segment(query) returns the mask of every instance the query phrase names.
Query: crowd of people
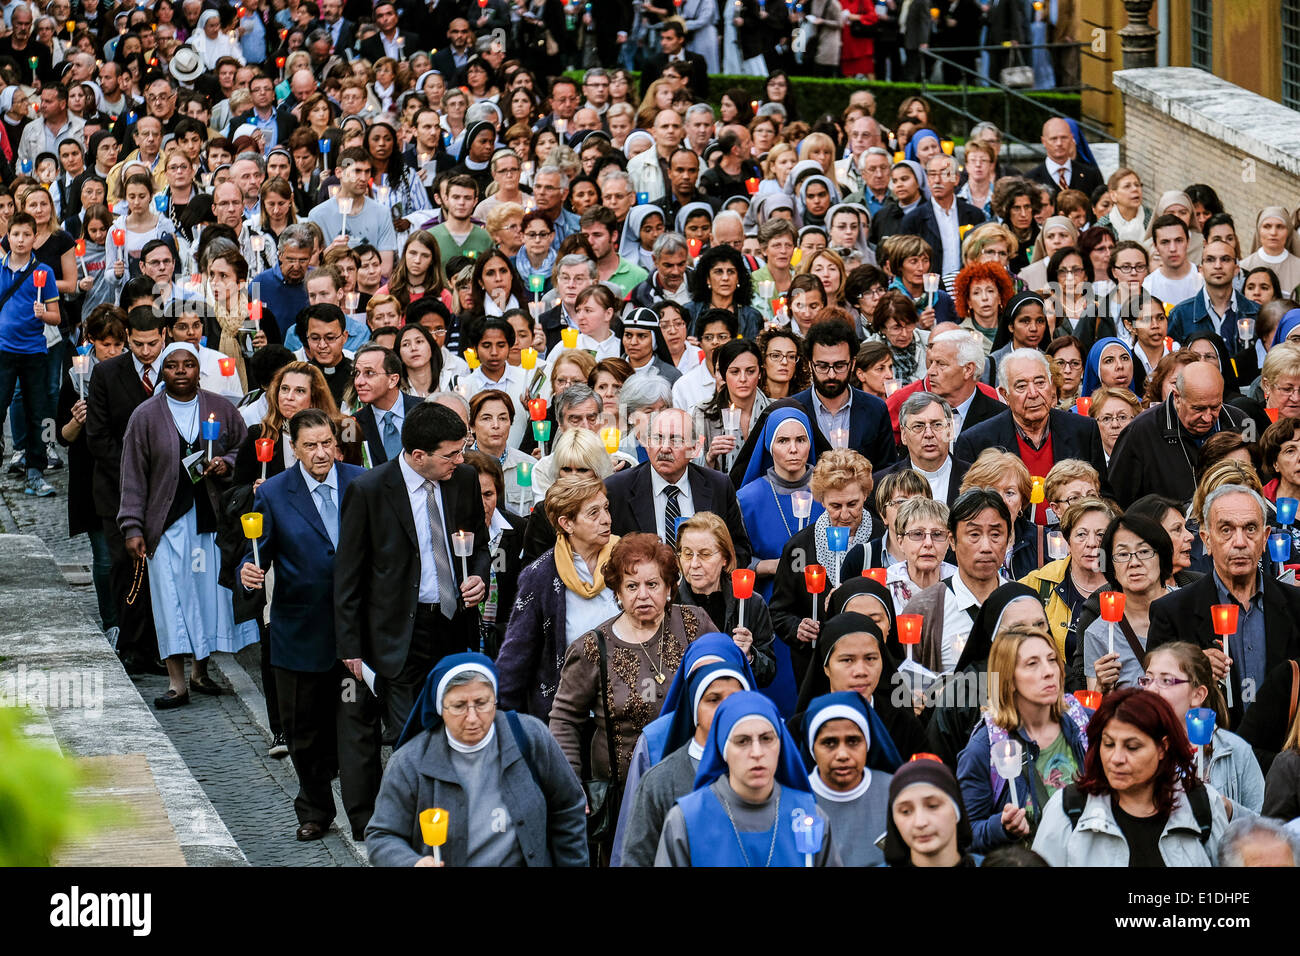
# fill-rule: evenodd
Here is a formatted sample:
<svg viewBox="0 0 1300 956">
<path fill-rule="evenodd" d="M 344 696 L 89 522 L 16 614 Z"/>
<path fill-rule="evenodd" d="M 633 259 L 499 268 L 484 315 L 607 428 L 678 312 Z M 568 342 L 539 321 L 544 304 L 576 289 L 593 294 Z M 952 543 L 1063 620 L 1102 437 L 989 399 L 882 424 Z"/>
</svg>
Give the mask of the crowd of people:
<svg viewBox="0 0 1300 956">
<path fill-rule="evenodd" d="M 1292 865 L 1300 854 L 1299 592 L 1292 563 L 1300 485 L 1300 218 L 1283 205 L 1236 224 L 1207 183 L 1151 198 L 1133 169 L 1101 173 L 1076 125 L 1056 117 L 1042 125 L 1042 163 L 1013 169 L 994 125 L 946 130 L 917 95 L 886 119 L 863 89 L 836 115 L 800 117 L 788 74 L 773 70 L 758 101 L 731 89 L 710 105 L 695 0 L 638 11 L 662 49 L 638 77 L 621 67 L 561 75 L 569 34 L 559 2 L 246 1 L 239 9 L 165 0 L 144 6 L 54 0 L 6 7 L 0 102 L 0 403 L 13 437 L 9 470 L 33 497 L 55 496 L 46 470 L 66 467 L 69 535 L 87 534 L 102 625 L 128 674 L 166 673 L 160 713 L 227 692 L 210 657 L 258 644 L 274 756 L 290 758 L 299 781 L 296 839 L 320 840 L 335 820 L 334 778 L 351 831 L 377 864 L 430 866 L 1031 865 Z M 785 5 L 742 2 L 737 17 L 784 15 Z M 813 0 L 799 14 L 835 17 Z"/>
</svg>

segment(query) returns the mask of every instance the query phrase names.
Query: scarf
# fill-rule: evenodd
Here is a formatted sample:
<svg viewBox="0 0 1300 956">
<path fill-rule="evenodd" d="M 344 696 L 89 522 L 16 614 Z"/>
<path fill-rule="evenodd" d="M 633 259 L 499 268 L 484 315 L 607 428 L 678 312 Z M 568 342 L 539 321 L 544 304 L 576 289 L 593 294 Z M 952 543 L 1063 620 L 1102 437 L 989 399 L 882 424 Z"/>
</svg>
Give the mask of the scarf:
<svg viewBox="0 0 1300 956">
<path fill-rule="evenodd" d="M 582 580 L 575 567 L 572 548 L 567 537 L 563 535 L 557 535 L 554 553 L 558 575 L 566 588 L 588 601 L 606 589 L 602 570 L 620 537 L 611 534 L 609 541 L 602 549 L 591 571 L 594 579 L 590 585 Z"/>
<path fill-rule="evenodd" d="M 910 383 L 917 379 L 918 366 L 915 341 L 902 350 L 897 348 L 885 340 L 889 347 L 893 362 L 896 379 L 901 382 Z"/>
<path fill-rule="evenodd" d="M 216 317 L 220 328 L 220 336 L 217 350 L 224 355 L 235 359 L 237 373 L 242 390 L 247 391 L 247 375 L 242 347 L 237 334 L 249 313 L 247 296 L 241 291 L 238 296 L 235 308 L 228 310 L 218 303 L 209 285 L 206 295 L 206 302 L 211 314 Z"/>
<path fill-rule="evenodd" d="M 832 580 L 832 588 L 840 586 L 839 574 L 840 570 L 839 565 L 833 560 L 827 537 L 827 530 L 830 525 L 829 513 L 824 511 L 817 519 L 814 525 L 814 535 L 817 558 L 817 562 L 827 569 L 827 574 Z M 855 534 L 850 537 L 846 551 L 853 548 L 857 544 L 862 544 L 865 549 L 869 550 L 872 523 L 870 515 L 864 509 L 861 522 Z"/>
</svg>

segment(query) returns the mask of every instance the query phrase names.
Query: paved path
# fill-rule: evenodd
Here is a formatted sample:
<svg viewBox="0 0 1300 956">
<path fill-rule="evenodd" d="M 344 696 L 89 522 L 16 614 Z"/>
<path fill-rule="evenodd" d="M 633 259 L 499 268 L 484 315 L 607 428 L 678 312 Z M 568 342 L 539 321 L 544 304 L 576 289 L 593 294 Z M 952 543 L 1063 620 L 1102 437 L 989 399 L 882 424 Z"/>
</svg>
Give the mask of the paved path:
<svg viewBox="0 0 1300 956">
<path fill-rule="evenodd" d="M 364 862 L 364 849 L 335 827 L 324 840 L 299 844 L 294 835 L 297 825 L 292 803 L 298 787 L 291 763 L 266 756 L 270 740 L 260 682 L 258 649 L 255 644 L 236 655 L 214 654 L 213 676 L 226 687 L 240 691 L 215 698 L 194 694 L 190 706 L 154 714 L 252 865 L 355 866 Z M 0 472 L 0 532 L 38 535 L 50 547 L 69 585 L 68 593 L 98 625 L 98 609 L 90 573 L 90 546 L 87 536 L 67 537 L 67 468 L 48 471 L 47 480 L 59 490 L 57 496 L 41 499 L 25 495 L 22 479 Z M 132 681 L 152 710 L 152 699 L 167 689 L 165 676 L 138 676 Z M 12 448 L 6 434 L 5 449 Z"/>
</svg>

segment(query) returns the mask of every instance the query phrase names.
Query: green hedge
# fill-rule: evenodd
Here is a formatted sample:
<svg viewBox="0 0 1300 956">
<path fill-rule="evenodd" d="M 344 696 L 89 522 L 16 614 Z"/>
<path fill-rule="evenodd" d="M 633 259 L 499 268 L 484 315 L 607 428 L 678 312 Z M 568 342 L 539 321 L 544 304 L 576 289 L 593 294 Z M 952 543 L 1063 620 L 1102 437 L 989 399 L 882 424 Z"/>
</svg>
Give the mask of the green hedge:
<svg viewBox="0 0 1300 956">
<path fill-rule="evenodd" d="M 962 139 L 968 133 L 971 122 L 948 108 L 930 93 L 940 93 L 960 106 L 960 87 L 931 84 L 923 92 L 917 84 L 791 76 L 790 81 L 802 120 L 811 120 L 825 113 L 838 114 L 844 109 L 852 92 L 864 89 L 871 91 L 877 100 L 877 116 L 885 126 L 893 126 L 900 102 L 913 95 L 925 95 L 932 105 L 934 123 L 941 132 Z M 994 88 L 969 87 L 966 94 L 967 109 L 977 116 L 995 123 L 1009 135 L 1032 143 L 1037 142 L 1047 114 L 1040 110 L 1028 108 L 1023 102 Z M 766 77 L 714 75 L 710 77 L 710 101 L 716 110 L 722 93 L 733 88 L 744 89 L 750 99 L 760 98 Z M 1025 91 L 1028 98 L 1075 119 L 1081 117 L 1081 99 L 1079 95 L 1044 91 Z M 582 71 L 570 71 L 568 75 L 581 83 Z"/>
</svg>

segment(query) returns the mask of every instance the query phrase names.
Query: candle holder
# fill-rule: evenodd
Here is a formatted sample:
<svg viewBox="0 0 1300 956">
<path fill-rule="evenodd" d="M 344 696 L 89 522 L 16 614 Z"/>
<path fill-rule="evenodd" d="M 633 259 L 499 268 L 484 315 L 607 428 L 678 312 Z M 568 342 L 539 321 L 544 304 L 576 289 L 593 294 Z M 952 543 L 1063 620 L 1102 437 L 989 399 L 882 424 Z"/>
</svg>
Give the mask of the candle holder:
<svg viewBox="0 0 1300 956">
<path fill-rule="evenodd" d="M 570 349 L 576 348 L 579 335 L 577 328 L 566 328 L 561 330 L 561 340 L 565 348 Z"/>
<path fill-rule="evenodd" d="M 819 596 L 824 592 L 826 585 L 826 572 L 825 568 L 817 564 L 806 565 L 804 573 L 806 587 L 809 594 L 813 596 L 812 605 L 812 619 L 815 624 L 818 620 L 818 614 Z"/>
<path fill-rule="evenodd" d="M 1080 396 L 1076 401 L 1075 406 L 1075 410 L 1078 414 L 1086 416 L 1089 415 L 1091 406 L 1091 398 L 1087 396 Z"/>
<path fill-rule="evenodd" d="M 112 230 L 111 236 L 114 245 L 120 248 L 124 246 L 126 241 L 126 234 L 124 229 L 120 228 L 116 228 Z"/>
<path fill-rule="evenodd" d="M 1291 535 L 1286 532 L 1277 532 L 1270 535 L 1268 541 L 1268 549 L 1270 557 L 1276 564 L 1284 564 L 1290 557 L 1292 549 L 1292 542 Z"/>
<path fill-rule="evenodd" d="M 540 296 L 545 287 L 545 276 L 537 273 L 529 274 L 528 281 L 528 286 L 529 290 L 534 296 L 535 301 Z"/>
<path fill-rule="evenodd" d="M 76 378 L 78 391 L 78 396 L 81 400 L 85 398 L 85 390 L 90 371 L 90 357 L 88 354 L 80 353 L 73 356 L 72 360 L 73 372 Z"/>
<path fill-rule="evenodd" d="M 887 568 L 869 568 L 862 572 L 862 577 L 867 577 L 883 586 L 887 584 Z"/>
<path fill-rule="evenodd" d="M 1045 479 L 1040 476 L 1031 476 L 1031 485 L 1030 500 L 1031 504 L 1041 504 L 1045 499 Z"/>
<path fill-rule="evenodd" d="M 208 443 L 208 458 L 211 462 L 213 458 L 214 442 L 219 438 L 221 425 L 215 418 L 215 412 L 206 420 L 200 422 L 202 439 Z"/>
<path fill-rule="evenodd" d="M 1203 781 L 1206 779 L 1205 752 L 1204 748 L 1211 743 L 1215 728 L 1216 718 L 1215 711 L 1210 708 L 1200 707 L 1189 709 L 1185 716 L 1186 729 L 1188 737 L 1190 743 L 1197 748 L 1197 761 L 1198 775 Z"/>
<path fill-rule="evenodd" d="M 218 361 L 220 372 L 223 377 L 233 376 L 236 372 L 236 366 L 235 359 L 231 357 L 220 357 Z"/>
<path fill-rule="evenodd" d="M 520 507 L 522 512 L 531 512 L 532 496 L 532 474 L 533 464 L 529 462 L 521 462 L 516 467 L 515 474 L 516 482 L 520 490 Z"/>
<path fill-rule="evenodd" d="M 1221 638 L 1222 650 L 1225 657 L 1231 657 L 1229 644 L 1230 637 L 1236 633 L 1238 626 L 1239 607 L 1235 604 L 1216 604 L 1211 607 L 1212 622 L 1215 633 Z M 1231 666 L 1225 678 L 1225 700 L 1230 709 L 1233 705 L 1233 696 Z"/>
<path fill-rule="evenodd" d="M 929 296 L 933 296 L 938 290 L 940 282 L 940 275 L 937 273 L 925 273 L 923 277 L 923 286 L 925 293 Z"/>
<path fill-rule="evenodd" d="M 481 363 L 474 348 L 466 348 L 464 351 L 464 358 L 466 363 L 471 371 L 477 370 L 480 367 Z"/>
<path fill-rule="evenodd" d="M 893 379 L 890 379 L 884 382 L 884 387 L 886 398 L 892 397 L 902 386 L 899 382 Z"/>
<path fill-rule="evenodd" d="M 42 292 L 49 274 L 43 269 L 37 269 L 33 274 L 33 283 L 37 291 L 36 300 L 38 304 L 42 302 Z"/>
<path fill-rule="evenodd" d="M 474 532 L 461 530 L 453 533 L 453 548 L 456 555 L 461 558 L 462 568 L 462 582 L 468 578 L 467 559 L 472 554 L 474 546 Z"/>
<path fill-rule="evenodd" d="M 1118 591 L 1104 591 L 1099 596 L 1101 618 L 1108 624 L 1108 654 L 1114 654 L 1114 626 L 1123 619 L 1125 604 L 1125 595 Z"/>
<path fill-rule="evenodd" d="M 437 808 L 423 810 L 419 815 L 419 820 L 422 837 L 426 845 L 432 847 L 435 862 L 441 863 L 441 846 L 445 844 L 447 836 L 448 816 L 447 811 Z"/>
<path fill-rule="evenodd" d="M 1053 560 L 1059 560 L 1068 556 L 1068 546 L 1064 536 L 1060 531 L 1054 529 L 1046 533 L 1046 546 L 1049 557 Z"/>
<path fill-rule="evenodd" d="M 263 532 L 263 515 L 258 512 L 251 512 L 241 515 L 241 524 L 245 538 L 251 540 L 253 549 L 254 564 L 260 567 L 260 558 L 258 550 L 258 542 Z"/>
<path fill-rule="evenodd" d="M 749 195 L 755 195 L 759 190 L 761 182 L 759 178 L 755 177 L 751 177 L 745 180 L 746 189 Z"/>
<path fill-rule="evenodd" d="M 732 572 L 732 578 L 733 594 L 737 601 L 738 617 L 738 628 L 744 628 L 744 602 L 752 596 L 756 575 L 755 571 L 748 569 L 742 569 L 738 568 Z"/>
<path fill-rule="evenodd" d="M 521 368 L 528 371 L 535 369 L 538 357 L 538 354 L 535 348 L 528 347 L 521 350 L 520 359 Z"/>
<path fill-rule="evenodd" d="M 842 427 L 830 429 L 828 437 L 831 444 L 834 449 L 843 449 L 847 448 L 848 442 L 848 430 Z"/>
<path fill-rule="evenodd" d="M 649 203 L 649 196 L 648 192 L 637 192 L 636 197 L 636 205 L 645 205 Z"/>
<path fill-rule="evenodd" d="M 275 439 L 269 438 L 259 438 L 255 440 L 255 446 L 256 460 L 261 463 L 261 478 L 266 480 L 267 474 L 267 467 L 273 456 Z"/>
<path fill-rule="evenodd" d="M 792 825 L 797 853 L 804 855 L 805 867 L 811 868 L 814 864 L 814 856 L 820 851 L 824 838 L 825 820 L 818 816 L 806 813 L 799 809 L 793 813 Z"/>
<path fill-rule="evenodd" d="M 798 489 L 791 494 L 792 513 L 799 523 L 799 529 L 803 530 L 807 521 L 810 517 L 813 498 L 812 492 L 808 489 Z"/>
<path fill-rule="evenodd" d="M 621 431 L 616 427 L 608 426 L 600 430 L 600 437 L 608 454 L 612 455 L 619 449 L 621 442 Z"/>
<path fill-rule="evenodd" d="M 912 647 L 920 643 L 923 621 L 923 616 L 919 614 L 901 614 L 897 616 L 898 632 L 898 640 L 905 646 L 906 658 L 908 662 L 912 662 Z"/>
<path fill-rule="evenodd" d="M 345 311 L 350 314 L 354 314 L 358 311 L 360 304 L 360 293 L 356 292 L 348 292 L 344 294 L 344 301 Z"/>
<path fill-rule="evenodd" d="M 153 202 L 156 212 L 163 214 L 167 212 L 169 204 L 169 196 L 165 193 L 159 193 L 153 197 Z"/>
<path fill-rule="evenodd" d="M 526 404 L 529 411 L 530 421 L 536 422 L 545 420 L 547 416 L 547 401 L 543 398 L 536 398 L 531 400 Z"/>
<path fill-rule="evenodd" d="M 1286 497 L 1278 497 L 1275 503 L 1278 524 L 1285 527 L 1294 524 L 1298 506 L 1300 508 L 1300 499 Z"/>
<path fill-rule="evenodd" d="M 1073 695 L 1081 706 L 1094 711 L 1099 707 L 1103 696 L 1101 692 L 1096 690 L 1077 690 Z"/>
<path fill-rule="evenodd" d="M 1020 741 L 1013 738 L 1007 738 L 994 744 L 991 749 L 991 761 L 995 770 L 1009 785 L 1012 804 L 1019 807 L 1016 781 L 1020 775 L 1023 761 L 1023 746 Z"/>
<path fill-rule="evenodd" d="M 835 558 L 834 575 L 833 580 L 837 587 L 840 582 L 840 568 L 843 554 L 847 551 L 848 547 L 850 529 L 845 526 L 828 526 L 827 531 L 827 539 L 828 547 Z"/>
<path fill-rule="evenodd" d="M 1253 319 L 1249 318 L 1241 318 L 1237 320 L 1237 333 L 1242 348 L 1249 346 L 1254 337 L 1255 327 L 1255 323 Z"/>
<path fill-rule="evenodd" d="M 534 420 L 532 423 L 532 428 L 535 440 L 542 445 L 544 455 L 547 454 L 547 443 L 550 437 L 553 423 L 548 420 Z"/>
<path fill-rule="evenodd" d="M 758 280 L 757 284 L 758 297 L 763 301 L 770 301 L 775 295 L 776 287 L 775 280 Z"/>
</svg>

